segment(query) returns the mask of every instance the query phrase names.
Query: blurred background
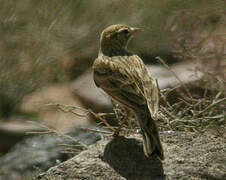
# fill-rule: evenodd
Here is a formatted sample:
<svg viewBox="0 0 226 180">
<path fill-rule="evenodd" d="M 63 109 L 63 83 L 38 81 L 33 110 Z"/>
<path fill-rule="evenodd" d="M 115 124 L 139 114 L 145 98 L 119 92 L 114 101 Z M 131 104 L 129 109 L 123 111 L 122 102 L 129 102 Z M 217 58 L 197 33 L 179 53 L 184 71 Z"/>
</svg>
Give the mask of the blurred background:
<svg viewBox="0 0 226 180">
<path fill-rule="evenodd" d="M 98 53 L 100 33 L 108 26 L 114 24 L 126 24 L 137 27 L 141 27 L 145 30 L 131 41 L 129 49 L 140 56 L 148 66 L 152 75 L 158 79 L 161 89 L 177 86 L 178 81 L 155 57 L 159 57 L 174 70 L 184 83 L 188 83 L 202 79 L 202 88 L 206 87 L 217 92 L 221 92 L 220 96 L 225 95 L 226 35 L 226 2 L 222 0 L 206 0 L 192 1 L 170 0 L 147 0 L 143 1 L 135 0 L 107 0 L 69 0 L 65 1 L 23 0 L 18 1 L 10 0 L 0 0 L 0 123 L 0 156 L 4 156 L 19 141 L 27 137 L 26 132 L 39 129 L 36 125 L 26 121 L 33 121 L 43 123 L 61 132 L 69 132 L 77 126 L 93 124 L 93 118 L 88 116 L 80 118 L 70 113 L 65 113 L 56 108 L 55 104 L 71 105 L 93 110 L 95 112 L 112 112 L 111 102 L 105 94 L 93 84 L 91 66 Z M 189 69 L 196 69 L 192 73 Z"/>
</svg>

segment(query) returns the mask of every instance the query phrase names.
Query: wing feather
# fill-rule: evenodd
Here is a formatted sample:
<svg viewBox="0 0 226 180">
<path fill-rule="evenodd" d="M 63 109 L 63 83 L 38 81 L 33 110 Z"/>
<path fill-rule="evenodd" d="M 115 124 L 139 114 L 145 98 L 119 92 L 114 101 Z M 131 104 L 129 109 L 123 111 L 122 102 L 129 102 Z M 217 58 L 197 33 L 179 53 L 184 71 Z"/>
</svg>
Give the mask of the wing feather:
<svg viewBox="0 0 226 180">
<path fill-rule="evenodd" d="M 123 105 L 127 106 L 134 110 L 144 107 L 144 105 L 147 105 L 149 110 L 154 117 L 158 110 L 158 101 L 159 103 L 158 94 L 158 90 L 155 85 L 153 79 L 149 75 L 147 70 L 142 60 L 136 55 L 132 55 L 130 56 L 112 56 L 114 57 L 102 56 L 98 57 L 94 62 L 93 66 L 94 72 L 94 80 L 96 84 L 100 87 L 114 99 Z"/>
</svg>

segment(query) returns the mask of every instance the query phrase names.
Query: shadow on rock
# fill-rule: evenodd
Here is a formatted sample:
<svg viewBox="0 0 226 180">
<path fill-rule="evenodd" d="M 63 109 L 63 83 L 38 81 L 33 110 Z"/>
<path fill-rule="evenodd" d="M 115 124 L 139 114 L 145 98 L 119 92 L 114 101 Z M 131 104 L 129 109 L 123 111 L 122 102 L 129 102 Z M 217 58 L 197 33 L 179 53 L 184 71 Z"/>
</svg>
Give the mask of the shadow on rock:
<svg viewBox="0 0 226 180">
<path fill-rule="evenodd" d="M 142 143 L 138 141 L 135 139 L 129 139 L 122 137 L 119 137 L 115 138 L 107 144 L 105 148 L 103 157 L 101 157 L 103 161 L 107 162 L 114 170 L 127 179 L 133 180 L 144 180 L 148 179 L 148 180 L 152 179 L 157 180 L 165 180 L 166 178 L 164 174 L 163 166 L 161 161 L 156 157 L 150 158 L 145 157 L 142 148 Z"/>
</svg>

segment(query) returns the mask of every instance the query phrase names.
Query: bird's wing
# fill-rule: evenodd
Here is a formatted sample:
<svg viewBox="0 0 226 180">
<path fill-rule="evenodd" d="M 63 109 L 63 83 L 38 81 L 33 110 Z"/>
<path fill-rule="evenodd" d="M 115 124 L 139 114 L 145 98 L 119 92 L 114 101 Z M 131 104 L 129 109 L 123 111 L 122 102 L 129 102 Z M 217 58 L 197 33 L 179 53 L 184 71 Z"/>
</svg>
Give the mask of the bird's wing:
<svg viewBox="0 0 226 180">
<path fill-rule="evenodd" d="M 112 98 L 116 100 L 120 103 L 135 110 L 142 107 L 147 104 L 150 111 L 153 116 L 158 110 L 158 92 L 151 77 L 150 77 L 146 68 L 142 60 L 136 55 L 131 56 L 116 56 L 112 57 L 102 56 L 98 57 L 94 62 L 93 66 L 94 72 L 94 79 L 95 83 L 111 96 Z"/>
</svg>

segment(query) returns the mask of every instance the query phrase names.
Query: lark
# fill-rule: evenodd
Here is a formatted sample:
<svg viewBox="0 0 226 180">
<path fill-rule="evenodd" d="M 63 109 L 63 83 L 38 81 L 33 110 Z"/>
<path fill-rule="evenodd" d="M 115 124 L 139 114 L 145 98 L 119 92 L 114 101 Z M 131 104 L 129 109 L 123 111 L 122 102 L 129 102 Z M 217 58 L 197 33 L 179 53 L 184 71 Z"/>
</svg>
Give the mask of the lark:
<svg viewBox="0 0 226 180">
<path fill-rule="evenodd" d="M 132 111 L 133 111 L 137 120 L 139 123 L 143 139 L 143 149 L 145 156 L 150 157 L 154 154 L 158 155 L 160 159 L 164 160 L 164 154 L 159 135 L 158 128 L 155 122 L 158 116 L 159 99 L 158 90 L 153 80 L 150 76 L 145 65 L 142 60 L 138 55 L 131 53 L 126 49 L 129 42 L 137 33 L 143 30 L 140 28 L 136 28 L 121 24 L 116 25 L 112 25 L 108 27 L 101 33 L 99 53 L 93 64 L 93 76 L 95 84 L 102 89 L 115 101 L 124 108 L 128 115 Z M 129 116 L 126 116 L 123 122 L 127 121 Z"/>
</svg>

